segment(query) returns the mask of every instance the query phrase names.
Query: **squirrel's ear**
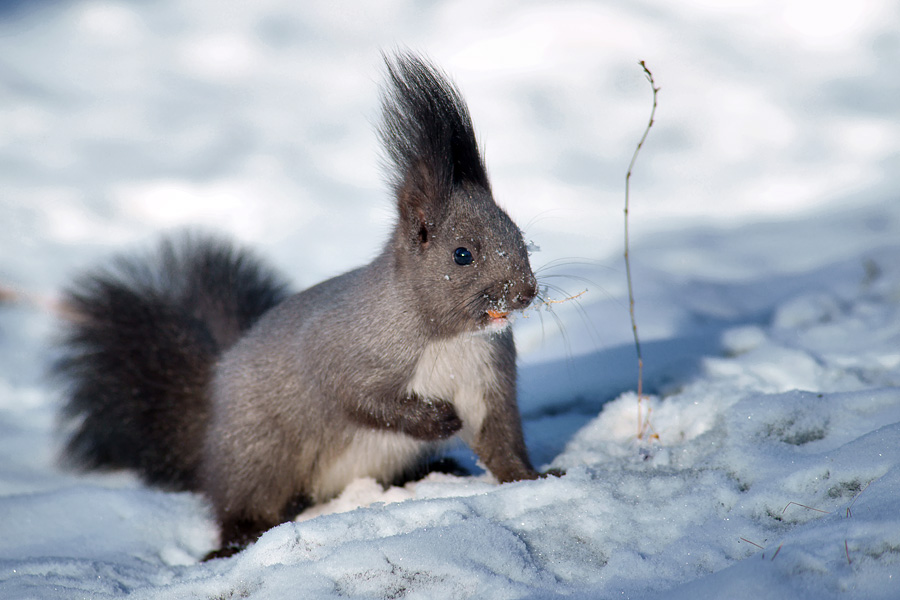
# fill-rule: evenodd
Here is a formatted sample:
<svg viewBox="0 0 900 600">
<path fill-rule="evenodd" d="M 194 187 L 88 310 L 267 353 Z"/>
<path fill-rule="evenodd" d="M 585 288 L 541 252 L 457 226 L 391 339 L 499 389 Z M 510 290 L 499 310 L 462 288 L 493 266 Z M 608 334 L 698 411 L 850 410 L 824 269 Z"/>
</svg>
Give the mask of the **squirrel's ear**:
<svg viewBox="0 0 900 600">
<path fill-rule="evenodd" d="M 409 52 L 401 52 L 392 58 L 386 57 L 387 81 L 382 98 L 382 122 L 378 132 L 382 140 L 388 173 L 397 199 L 400 221 L 410 239 L 429 240 L 434 228 L 442 222 L 450 204 L 453 191 L 467 184 L 490 190 L 485 168 L 481 159 L 468 110 L 457 89 L 449 79 L 428 61 Z"/>
<path fill-rule="evenodd" d="M 449 198 L 444 198 L 447 194 L 446 187 L 437 183 L 433 169 L 422 161 L 415 161 L 395 189 L 399 219 L 408 239 L 412 240 L 424 249 L 430 241 L 434 229 L 441 220 L 443 209 Z"/>
</svg>

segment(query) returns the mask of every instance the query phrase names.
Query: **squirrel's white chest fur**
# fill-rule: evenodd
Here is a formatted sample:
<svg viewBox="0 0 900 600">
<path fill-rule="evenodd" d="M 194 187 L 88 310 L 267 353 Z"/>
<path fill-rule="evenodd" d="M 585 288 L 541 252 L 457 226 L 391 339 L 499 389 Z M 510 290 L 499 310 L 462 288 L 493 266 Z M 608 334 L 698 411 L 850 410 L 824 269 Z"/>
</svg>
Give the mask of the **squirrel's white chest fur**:
<svg viewBox="0 0 900 600">
<path fill-rule="evenodd" d="M 480 429 L 486 414 L 485 392 L 498 384 L 492 360 L 493 345 L 490 335 L 482 333 L 460 335 L 454 338 L 430 343 L 420 357 L 407 390 L 421 397 L 445 400 L 453 403 L 464 426 L 459 435 L 468 443 Z"/>
<path fill-rule="evenodd" d="M 425 349 L 417 363 L 407 391 L 423 398 L 441 399 L 453 403 L 464 426 L 458 435 L 469 444 L 481 427 L 487 412 L 484 393 L 498 383 L 491 361 L 492 345 L 490 335 L 464 334 L 454 338 L 431 343 Z M 392 432 L 375 430 L 359 430 L 347 448 L 329 465 L 319 472 L 316 500 L 321 501 L 340 493 L 352 480 L 361 477 L 372 477 L 382 481 L 390 481 L 412 463 L 437 447 L 439 443 L 425 442 Z"/>
</svg>

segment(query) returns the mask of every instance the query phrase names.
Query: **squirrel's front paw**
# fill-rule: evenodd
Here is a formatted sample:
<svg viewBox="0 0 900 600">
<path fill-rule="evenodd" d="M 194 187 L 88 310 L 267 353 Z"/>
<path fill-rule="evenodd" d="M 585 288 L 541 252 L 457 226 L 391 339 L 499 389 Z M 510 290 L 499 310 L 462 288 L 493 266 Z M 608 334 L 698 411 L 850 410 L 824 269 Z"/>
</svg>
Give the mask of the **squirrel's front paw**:
<svg viewBox="0 0 900 600">
<path fill-rule="evenodd" d="M 409 412 L 404 416 L 401 428 L 404 433 L 421 440 L 437 440 L 449 438 L 460 430 L 463 424 L 452 404 L 443 400 L 416 399 L 414 403 L 409 407 Z"/>
</svg>

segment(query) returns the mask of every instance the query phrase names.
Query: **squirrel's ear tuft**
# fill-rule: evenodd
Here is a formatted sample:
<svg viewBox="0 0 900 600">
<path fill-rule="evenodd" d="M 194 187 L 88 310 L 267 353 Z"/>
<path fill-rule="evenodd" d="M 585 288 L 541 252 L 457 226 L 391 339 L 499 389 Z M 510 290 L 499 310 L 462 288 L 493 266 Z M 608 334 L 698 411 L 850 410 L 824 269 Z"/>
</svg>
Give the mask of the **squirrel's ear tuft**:
<svg viewBox="0 0 900 600">
<path fill-rule="evenodd" d="M 387 79 L 382 98 L 382 122 L 379 132 L 390 171 L 390 177 L 397 199 L 401 220 L 407 223 L 433 224 L 440 221 L 454 189 L 468 183 L 489 190 L 488 178 L 477 144 L 468 110 L 458 90 L 450 80 L 428 61 L 408 51 L 402 51 L 392 57 L 384 56 L 387 69 Z"/>
</svg>

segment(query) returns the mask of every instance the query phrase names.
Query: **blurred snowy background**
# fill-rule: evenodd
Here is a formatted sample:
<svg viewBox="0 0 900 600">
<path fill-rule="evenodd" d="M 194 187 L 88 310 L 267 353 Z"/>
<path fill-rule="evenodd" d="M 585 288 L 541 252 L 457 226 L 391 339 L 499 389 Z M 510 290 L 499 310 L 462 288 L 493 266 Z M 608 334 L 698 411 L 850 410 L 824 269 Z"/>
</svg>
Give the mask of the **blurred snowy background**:
<svg viewBox="0 0 900 600">
<path fill-rule="evenodd" d="M 377 160 L 376 123 L 382 52 L 401 45 L 425 52 L 457 79 L 470 104 L 499 199 L 552 259 L 560 256 L 607 257 L 620 249 L 623 173 L 649 112 L 649 88 L 636 62 L 646 60 L 663 91 L 651 145 L 635 172 L 633 226 L 637 241 L 667 230 L 790 219 L 863 201 L 883 202 L 897 186 L 896 158 L 900 144 L 899 7 L 893 2 L 470 2 L 168 2 L 46 1 L 11 3 L 0 15 L 0 68 L 2 103 L 3 222 L 13 226 L 2 249 L 21 258 L 8 266 L 7 282 L 46 270 L 47 243 L 71 250 L 43 284 L 51 287 L 63 271 L 170 226 L 201 222 L 258 244 L 306 284 L 365 261 L 383 240 L 391 214 Z"/>
<path fill-rule="evenodd" d="M 257 248 L 302 287 L 371 260 L 393 220 L 375 137 L 382 52 L 401 46 L 425 52 L 455 78 L 470 106 L 498 199 L 541 250 L 531 258 L 547 281 L 584 297 L 519 320 L 521 404 L 534 461 L 570 468 L 565 479 L 495 488 L 482 478 L 438 480 L 385 494 L 364 484 L 345 506 L 413 497 L 415 502 L 364 509 L 279 528 L 244 556 L 216 565 L 193 565 L 214 543 L 216 533 L 199 498 L 148 491 L 126 476 L 78 476 L 56 469 L 53 425 L 57 391 L 45 378 L 55 327 L 46 310 L 27 302 L 0 307 L 0 597 L 115 597 L 136 591 L 157 597 L 306 596 L 515 597 L 563 594 L 638 597 L 896 597 L 900 563 L 898 443 L 900 364 L 900 5 L 891 1 L 479 2 L 373 2 L 34 0 L 0 3 L 0 286 L 34 297 L 49 298 L 75 273 L 120 249 L 146 245 L 167 228 L 197 225 L 227 233 Z M 633 176 L 631 220 L 638 322 L 644 339 L 648 391 L 668 397 L 654 404 L 660 444 L 642 447 L 633 440 L 636 374 L 621 256 L 624 173 L 649 114 L 651 93 L 637 61 L 645 60 L 661 88 L 657 120 Z M 805 511 L 777 515 L 791 501 L 831 512 Z M 400 569 L 398 554 L 417 565 Z"/>
</svg>

